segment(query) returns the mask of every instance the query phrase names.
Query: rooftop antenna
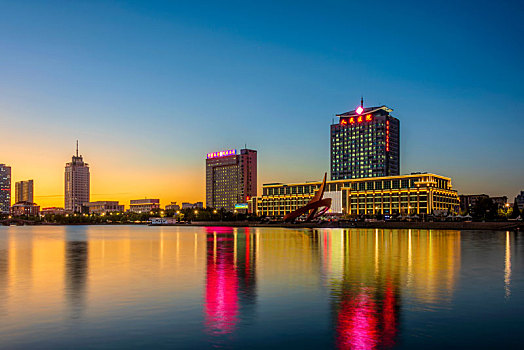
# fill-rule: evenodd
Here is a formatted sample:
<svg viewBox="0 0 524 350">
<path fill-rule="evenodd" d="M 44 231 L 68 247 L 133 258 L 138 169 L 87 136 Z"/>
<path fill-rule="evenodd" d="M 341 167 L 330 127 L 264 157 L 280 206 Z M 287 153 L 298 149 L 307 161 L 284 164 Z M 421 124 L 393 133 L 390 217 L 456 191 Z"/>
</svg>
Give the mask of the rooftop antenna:
<svg viewBox="0 0 524 350">
<path fill-rule="evenodd" d="M 78 139 L 76 142 L 76 157 L 78 157 Z"/>
<path fill-rule="evenodd" d="M 361 94 L 361 106 L 363 109 L 363 97 Z"/>
</svg>

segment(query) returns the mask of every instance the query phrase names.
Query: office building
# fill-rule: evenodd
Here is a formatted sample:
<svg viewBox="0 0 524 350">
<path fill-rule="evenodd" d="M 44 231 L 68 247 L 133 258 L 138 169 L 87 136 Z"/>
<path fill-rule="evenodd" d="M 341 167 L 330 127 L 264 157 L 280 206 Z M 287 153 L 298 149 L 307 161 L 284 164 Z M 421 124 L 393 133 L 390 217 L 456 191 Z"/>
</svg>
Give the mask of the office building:
<svg viewBox="0 0 524 350">
<path fill-rule="evenodd" d="M 9 213 L 11 204 L 11 167 L 4 164 L 0 164 L 0 213 Z"/>
<path fill-rule="evenodd" d="M 206 165 L 206 207 L 234 211 L 237 204 L 245 204 L 252 197 L 257 196 L 257 150 L 243 149 L 239 150 L 231 150 L 216 152 L 207 154 Z"/>
<path fill-rule="evenodd" d="M 75 212 L 80 213 L 82 210 L 82 204 L 90 201 L 90 176 L 89 165 L 83 161 L 83 157 L 78 154 L 78 143 L 77 141 L 76 156 L 72 156 L 72 161 L 66 164 L 65 169 L 65 210 L 69 212 Z"/>
<path fill-rule="evenodd" d="M 451 178 L 429 173 L 415 173 L 410 175 L 379 177 L 374 177 L 359 179 L 327 181 L 325 190 L 324 198 L 332 198 L 332 204 L 329 213 L 336 214 L 344 214 L 356 216 L 367 215 L 406 215 L 435 214 L 447 212 L 459 212 L 459 199 L 456 191 L 452 189 Z M 250 201 L 256 211 L 257 215 L 275 217 L 281 217 L 307 204 L 321 185 L 321 181 L 312 182 L 285 184 L 279 183 L 263 184 L 263 195 Z"/>
<path fill-rule="evenodd" d="M 83 212 L 89 214 L 101 214 L 115 212 L 124 212 L 124 205 L 120 205 L 118 201 L 97 201 L 91 202 L 83 203 Z"/>
<path fill-rule="evenodd" d="M 139 199 L 137 200 L 131 200 L 130 203 L 130 207 L 129 211 L 131 212 L 138 213 L 147 213 L 153 210 L 161 208 L 159 204 L 160 200 L 158 199 Z"/>
<path fill-rule="evenodd" d="M 33 180 L 29 180 L 25 181 L 15 182 L 15 203 L 24 202 L 30 202 L 30 203 L 34 202 L 33 197 L 33 191 L 34 189 L 33 184 Z"/>
<path fill-rule="evenodd" d="M 390 115 L 393 110 L 385 106 L 363 108 L 363 100 L 360 106 L 354 111 L 338 114 L 338 123 L 331 125 L 331 180 L 353 179 L 389 176 L 395 176 L 400 174 L 400 142 L 399 138 L 400 128 L 399 120 Z"/>
</svg>

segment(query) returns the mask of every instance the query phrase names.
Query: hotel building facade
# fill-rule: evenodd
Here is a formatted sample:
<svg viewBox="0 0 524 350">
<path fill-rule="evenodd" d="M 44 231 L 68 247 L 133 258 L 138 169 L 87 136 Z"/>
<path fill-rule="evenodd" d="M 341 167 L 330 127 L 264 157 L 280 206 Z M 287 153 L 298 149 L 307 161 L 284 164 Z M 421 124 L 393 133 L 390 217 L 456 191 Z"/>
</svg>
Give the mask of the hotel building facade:
<svg viewBox="0 0 524 350">
<path fill-rule="evenodd" d="M 364 108 L 362 104 L 356 110 L 337 115 L 339 122 L 331 125 L 331 180 L 335 180 L 391 176 L 400 175 L 400 123 L 398 119 L 390 115 L 391 109 L 385 106 Z"/>
<path fill-rule="evenodd" d="M 0 164 L 0 213 L 9 213 L 11 204 L 11 167 L 4 164 Z"/>
<path fill-rule="evenodd" d="M 459 199 L 456 191 L 452 189 L 451 178 L 429 173 L 414 173 L 410 175 L 379 177 L 345 180 L 333 180 L 326 183 L 324 198 L 332 198 L 332 205 L 329 213 L 353 216 L 434 214 L 440 212 L 457 212 L 459 208 Z M 262 196 L 252 199 L 251 206 L 258 216 L 281 217 L 307 204 L 321 185 L 321 181 L 312 182 L 284 184 L 280 183 L 264 184 Z"/>
<path fill-rule="evenodd" d="M 240 151 L 234 150 L 221 151 L 207 154 L 206 163 L 206 207 L 234 211 L 236 206 L 242 204 L 246 204 L 250 198 L 257 196 L 257 151 L 249 149 L 241 149 Z"/>
</svg>

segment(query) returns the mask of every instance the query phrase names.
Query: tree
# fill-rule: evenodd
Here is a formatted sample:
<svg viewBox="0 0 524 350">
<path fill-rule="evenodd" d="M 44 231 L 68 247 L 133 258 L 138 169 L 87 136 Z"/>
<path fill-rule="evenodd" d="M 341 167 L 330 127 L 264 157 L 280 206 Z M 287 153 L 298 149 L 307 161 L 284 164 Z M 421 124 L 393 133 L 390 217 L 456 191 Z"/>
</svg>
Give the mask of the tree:
<svg viewBox="0 0 524 350">
<path fill-rule="evenodd" d="M 514 201 L 512 215 L 511 213 L 510 218 L 515 219 L 521 214 L 518 207 L 517 201 Z M 524 213 L 524 210 L 523 211 Z"/>
</svg>

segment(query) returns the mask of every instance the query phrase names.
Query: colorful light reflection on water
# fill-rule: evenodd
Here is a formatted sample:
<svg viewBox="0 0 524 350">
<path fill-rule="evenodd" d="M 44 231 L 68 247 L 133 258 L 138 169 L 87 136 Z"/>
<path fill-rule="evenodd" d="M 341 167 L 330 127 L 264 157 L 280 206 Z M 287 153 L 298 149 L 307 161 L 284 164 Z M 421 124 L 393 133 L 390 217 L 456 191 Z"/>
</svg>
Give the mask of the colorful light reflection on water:
<svg viewBox="0 0 524 350">
<path fill-rule="evenodd" d="M 363 349 L 439 347 L 503 346 L 508 347 L 519 345 L 523 338 L 518 331 L 524 308 L 523 288 L 524 244 L 517 234 L 509 232 L 474 232 L 407 230 L 304 230 L 214 227 L 18 227 L 0 228 L 0 341 L 4 348 L 74 348 L 106 347 L 129 348 L 158 347 L 196 348 L 220 347 L 235 348 L 324 348 Z"/>
</svg>

